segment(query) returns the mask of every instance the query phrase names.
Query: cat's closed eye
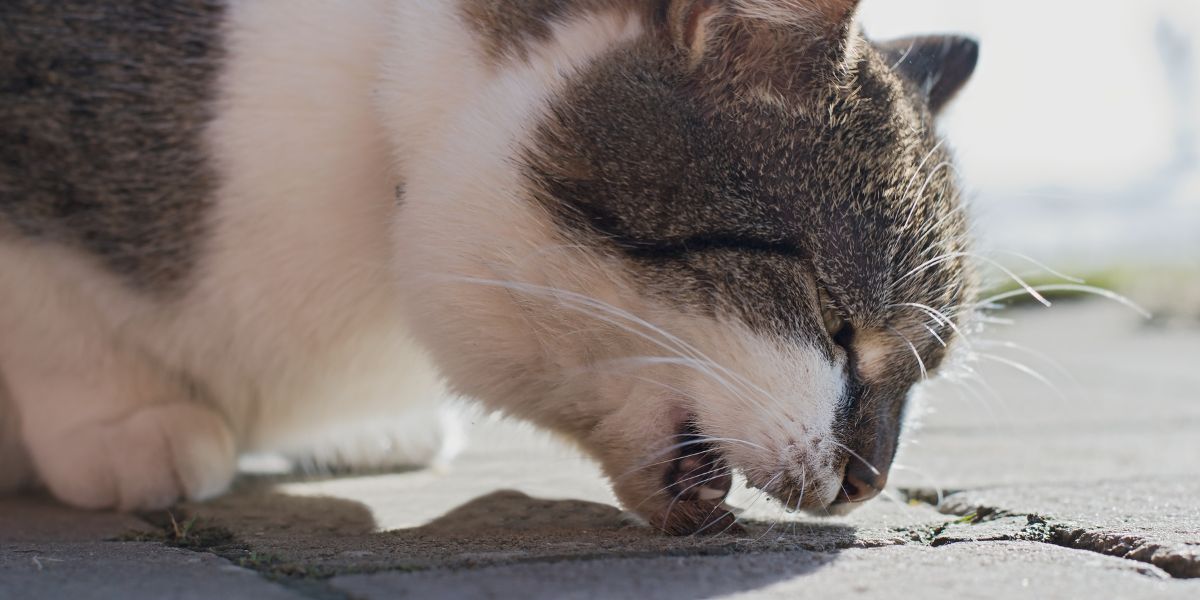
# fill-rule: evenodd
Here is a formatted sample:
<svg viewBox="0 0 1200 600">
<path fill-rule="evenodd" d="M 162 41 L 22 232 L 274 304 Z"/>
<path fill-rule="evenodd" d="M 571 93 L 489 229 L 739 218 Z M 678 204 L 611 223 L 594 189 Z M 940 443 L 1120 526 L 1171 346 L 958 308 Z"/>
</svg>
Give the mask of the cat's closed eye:
<svg viewBox="0 0 1200 600">
<path fill-rule="evenodd" d="M 818 301 L 820 306 L 823 323 L 830 338 L 837 345 L 845 348 L 849 345 L 852 335 L 852 330 L 849 323 L 831 298 L 827 291 L 823 287 L 818 290 Z"/>
</svg>

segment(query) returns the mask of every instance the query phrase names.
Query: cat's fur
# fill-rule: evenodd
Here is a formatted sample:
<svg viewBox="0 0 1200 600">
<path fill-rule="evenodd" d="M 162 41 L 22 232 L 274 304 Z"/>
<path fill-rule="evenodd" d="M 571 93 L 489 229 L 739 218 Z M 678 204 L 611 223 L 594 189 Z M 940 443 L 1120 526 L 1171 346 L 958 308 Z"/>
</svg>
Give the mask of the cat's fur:
<svg viewBox="0 0 1200 600">
<path fill-rule="evenodd" d="M 669 532 L 693 531 L 724 522 L 728 467 L 795 506 L 818 510 L 866 499 L 887 477 L 909 388 L 942 360 L 973 282 L 965 260 L 966 228 L 947 151 L 934 132 L 933 118 L 974 70 L 976 46 L 960 38 L 927 38 L 875 47 L 853 26 L 854 0 L 366 0 L 350 3 L 292 0 L 95 3 L 18 0 L 0 6 L 0 390 L 0 485 L 39 480 L 64 501 L 84 507 L 140 508 L 217 494 L 230 483 L 238 453 L 265 449 L 347 456 L 375 464 L 430 461 L 444 446 L 435 402 L 449 389 L 571 437 L 601 462 L 621 500 Z"/>
</svg>

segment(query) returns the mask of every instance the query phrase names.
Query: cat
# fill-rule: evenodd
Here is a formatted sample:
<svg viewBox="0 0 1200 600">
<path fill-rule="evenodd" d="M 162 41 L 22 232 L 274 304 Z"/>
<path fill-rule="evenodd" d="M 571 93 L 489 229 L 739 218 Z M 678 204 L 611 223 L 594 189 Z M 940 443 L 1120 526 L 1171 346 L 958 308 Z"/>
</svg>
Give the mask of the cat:
<svg viewBox="0 0 1200 600">
<path fill-rule="evenodd" d="M 857 0 L 298 0 L 62 1 L 11 0 L 0 6 L 0 375 L 0 485 L 41 485 L 66 504 L 93 509 L 148 509 L 219 494 L 231 485 L 239 455 L 264 450 L 363 467 L 426 463 L 444 458 L 455 428 L 438 406 L 452 394 L 564 435 L 598 461 L 622 503 L 665 532 L 683 534 L 728 527 L 733 518 L 724 502 L 733 472 L 794 508 L 834 514 L 859 506 L 884 488 L 912 386 L 935 372 L 953 347 L 976 289 L 968 230 L 951 154 L 934 121 L 974 72 L 979 45 L 956 35 L 871 43 L 856 22 Z"/>
</svg>

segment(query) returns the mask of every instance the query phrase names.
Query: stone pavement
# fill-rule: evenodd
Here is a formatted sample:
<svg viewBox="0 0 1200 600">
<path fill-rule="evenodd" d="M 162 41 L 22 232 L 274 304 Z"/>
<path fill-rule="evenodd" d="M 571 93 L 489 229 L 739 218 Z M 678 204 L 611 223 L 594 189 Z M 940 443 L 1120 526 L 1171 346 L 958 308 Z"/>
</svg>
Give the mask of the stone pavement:
<svg viewBox="0 0 1200 600">
<path fill-rule="evenodd" d="M 73 512 L 40 498 L 0 499 L 0 598 L 392 598 L 779 598 L 919 594 L 927 598 L 1200 597 L 1200 327 L 1155 328 L 1110 305 L 1083 304 L 1044 311 L 1014 310 L 1018 323 L 984 335 L 1018 343 L 1030 350 L 978 339 L 972 349 L 985 357 L 977 367 L 988 384 L 931 383 L 919 429 L 899 455 L 890 495 L 846 518 L 822 519 L 785 515 L 778 505 L 744 492 L 733 503 L 746 507 L 746 532 L 705 538 L 667 538 L 650 531 L 618 509 L 594 467 L 557 442 L 522 427 L 479 418 L 470 447 L 451 469 L 325 479 L 244 478 L 235 493 L 204 505 L 181 506 L 167 513 L 134 516 Z M 1013 363 L 1014 359 L 1043 371 L 1049 386 Z"/>
</svg>

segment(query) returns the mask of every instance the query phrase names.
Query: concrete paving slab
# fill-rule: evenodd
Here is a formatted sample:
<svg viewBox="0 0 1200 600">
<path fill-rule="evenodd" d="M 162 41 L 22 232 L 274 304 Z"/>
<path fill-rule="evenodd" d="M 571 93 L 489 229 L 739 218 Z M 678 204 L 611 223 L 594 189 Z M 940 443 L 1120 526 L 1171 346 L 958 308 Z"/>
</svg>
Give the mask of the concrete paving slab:
<svg viewBox="0 0 1200 600">
<path fill-rule="evenodd" d="M 29 600 L 70 598 L 74 600 L 92 599 L 155 600 L 163 598 L 209 600 L 216 598 L 294 599 L 303 597 L 248 570 L 238 567 L 215 555 L 162 546 L 157 543 L 99 542 L 79 543 L 20 544 L 0 551 L 0 598 Z"/>
<path fill-rule="evenodd" d="M 951 381 L 935 381 L 930 385 L 935 415 L 928 421 L 929 429 L 966 426 L 973 428 L 996 425 L 1021 429 L 1065 426 L 1075 430 L 1135 423 L 1160 423 L 1165 417 L 1192 422 L 1200 420 L 1200 405 L 1178 399 L 1195 397 L 1195 384 L 1200 375 L 1195 368 L 1195 358 L 1200 352 L 1200 327 L 1159 328 L 1148 325 L 1143 318 L 1121 307 L 1103 303 L 1084 303 L 1050 308 L 1022 308 L 1003 313 L 1017 324 L 1010 326 L 993 326 L 972 338 L 966 352 L 981 356 L 970 363 L 992 389 L 981 383 L 973 385 L 977 397 Z M 1032 375 L 1032 370 L 1043 376 L 1042 380 Z"/>
<path fill-rule="evenodd" d="M 940 508 L 946 513 L 975 516 L 989 524 L 981 529 L 974 523 L 953 523 L 937 534 L 935 544 L 966 539 L 977 541 L 987 539 L 1036 539 L 1064 546 L 1150 563 L 1179 578 L 1200 578 L 1200 480 L 1166 480 L 1140 479 L 1085 486 L 1028 486 L 964 491 L 945 498 Z"/>
<path fill-rule="evenodd" d="M 45 500 L 19 498 L 0 500 L 0 598 L 28 600 L 70 598 L 74 600 L 102 599 L 155 600 L 163 598 L 207 600 L 220 597 L 286 600 L 302 597 L 284 587 L 214 555 L 165 546 L 159 543 L 119 541 L 114 539 L 148 530 L 146 523 L 132 516 L 81 512 L 59 507 Z"/>
<path fill-rule="evenodd" d="M 892 484 L 900 488 L 940 488 L 947 491 L 992 486 L 1060 483 L 1084 486 L 1097 482 L 1153 477 L 1165 480 L 1180 478 L 1200 479 L 1200 447 L 1200 427 L 1179 431 L 1163 426 L 1140 431 L 1093 431 L 1023 432 L 1011 430 L 997 433 L 981 430 L 962 429 L 958 431 L 920 434 L 919 445 L 910 446 L 899 455 Z"/>
<path fill-rule="evenodd" d="M 899 487 L 939 487 L 949 490 L 988 486 L 1039 483 L 1089 483 L 1141 477 L 1200 478 L 1200 385 L 1200 372 L 1195 363 L 1200 354 L 1200 328 L 1163 329 L 1149 326 L 1141 318 L 1120 307 L 1098 302 L 1045 309 L 1020 309 L 1008 313 L 1019 325 L 981 336 L 1019 345 L 1026 350 L 986 347 L 977 339 L 975 350 L 1040 370 L 1050 386 L 1011 364 L 984 359 L 977 366 L 984 384 L 935 381 L 924 390 L 926 414 L 899 454 L 892 482 Z"/>
<path fill-rule="evenodd" d="M 850 549 L 835 553 L 807 552 L 762 553 L 727 557 L 667 557 L 543 563 L 462 571 L 442 570 L 419 573 L 387 573 L 334 578 L 330 585 L 361 598 L 454 598 L 462 600 L 517 597 L 524 600 L 603 598 L 676 599 L 683 598 L 784 598 L 891 597 L 916 594 L 926 600 L 985 598 L 1076 598 L 1099 597 L 1155 598 L 1195 598 L 1200 592 L 1200 582 L 1173 580 L 1152 566 L 1036 543 L 1004 542 L 988 544 L 961 544 L 939 548 L 903 546 L 869 549 Z"/>
</svg>

